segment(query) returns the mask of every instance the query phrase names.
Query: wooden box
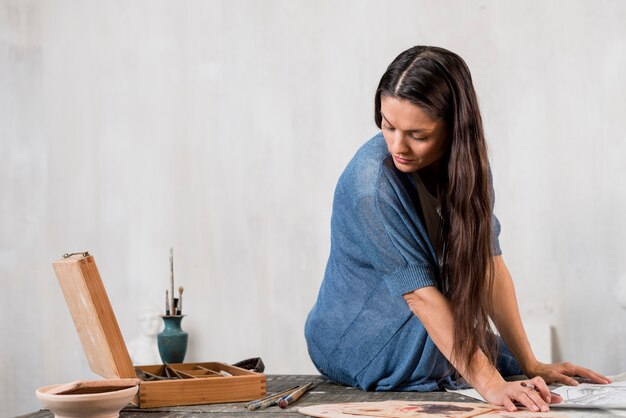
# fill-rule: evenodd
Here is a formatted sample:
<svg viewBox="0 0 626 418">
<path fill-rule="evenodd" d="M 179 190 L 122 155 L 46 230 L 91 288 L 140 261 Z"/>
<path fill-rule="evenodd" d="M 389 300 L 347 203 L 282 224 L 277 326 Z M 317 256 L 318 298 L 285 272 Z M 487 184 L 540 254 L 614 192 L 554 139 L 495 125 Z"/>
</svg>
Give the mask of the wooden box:
<svg viewBox="0 0 626 418">
<path fill-rule="evenodd" d="M 108 379 L 127 378 L 137 378 L 136 368 L 155 375 L 163 375 L 164 365 L 133 366 L 119 327 L 93 257 L 84 252 L 55 262 L 53 266 L 92 371 Z M 138 394 L 133 402 L 141 408 L 167 406 L 246 401 L 261 398 L 266 395 L 266 379 L 265 375 L 223 363 L 208 362 L 172 364 L 168 366 L 182 372 L 183 379 L 169 380 L 141 381 Z"/>
</svg>

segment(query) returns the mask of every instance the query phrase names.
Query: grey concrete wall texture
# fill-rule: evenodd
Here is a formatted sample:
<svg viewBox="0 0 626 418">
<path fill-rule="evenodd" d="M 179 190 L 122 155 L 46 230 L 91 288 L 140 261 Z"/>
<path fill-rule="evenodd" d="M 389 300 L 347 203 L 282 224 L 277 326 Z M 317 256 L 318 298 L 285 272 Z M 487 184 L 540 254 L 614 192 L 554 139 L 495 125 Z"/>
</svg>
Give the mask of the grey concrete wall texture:
<svg viewBox="0 0 626 418">
<path fill-rule="evenodd" d="M 186 287 L 184 328 L 190 333 L 189 361 L 214 360 L 233 362 L 251 356 L 262 356 L 270 373 L 313 373 L 303 337 L 304 320 L 316 297 L 328 254 L 332 196 L 337 178 L 359 145 L 376 133 L 372 112 L 375 87 L 386 66 L 400 51 L 417 44 L 441 45 L 462 55 L 471 69 L 481 104 L 489 143 L 497 197 L 496 211 L 503 225 L 502 248 L 516 284 L 523 317 L 552 329 L 552 358 L 573 361 L 609 374 L 626 371 L 626 256 L 626 140 L 626 3 L 619 1 L 242 1 L 0 1 L 0 270 L 3 318 L 0 322 L 0 404 L 10 416 L 39 408 L 33 390 L 42 385 L 95 377 L 89 369 L 50 263 L 67 251 L 90 250 L 95 256 L 126 341 L 140 332 L 136 318 L 144 305 L 161 307 L 168 279 L 168 248 L 174 245 L 177 283 Z"/>
</svg>

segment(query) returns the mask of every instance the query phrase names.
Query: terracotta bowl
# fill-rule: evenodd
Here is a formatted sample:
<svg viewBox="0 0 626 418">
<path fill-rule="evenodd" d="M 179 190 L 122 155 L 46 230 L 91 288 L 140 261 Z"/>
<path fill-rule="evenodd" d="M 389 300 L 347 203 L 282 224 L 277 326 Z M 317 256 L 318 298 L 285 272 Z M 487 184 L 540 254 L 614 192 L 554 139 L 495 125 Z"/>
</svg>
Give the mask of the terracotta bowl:
<svg viewBox="0 0 626 418">
<path fill-rule="evenodd" d="M 114 418 L 119 417 L 120 410 L 126 406 L 137 392 L 139 387 L 135 386 L 119 390 L 99 393 L 83 394 L 53 395 L 46 392 L 60 385 L 52 385 L 39 388 L 36 392 L 37 398 L 42 402 L 45 407 L 53 412 L 57 418 L 91 417 L 94 418 Z"/>
</svg>

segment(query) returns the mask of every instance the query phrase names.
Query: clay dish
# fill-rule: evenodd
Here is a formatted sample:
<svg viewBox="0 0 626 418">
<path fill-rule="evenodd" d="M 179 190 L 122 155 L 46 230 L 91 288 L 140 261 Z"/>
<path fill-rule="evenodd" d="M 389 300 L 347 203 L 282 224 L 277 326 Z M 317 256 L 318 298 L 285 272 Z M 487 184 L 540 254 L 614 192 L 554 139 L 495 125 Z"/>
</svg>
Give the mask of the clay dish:
<svg viewBox="0 0 626 418">
<path fill-rule="evenodd" d="M 104 392 L 83 394 L 67 394 L 55 395 L 46 393 L 59 385 L 52 385 L 39 388 L 36 392 L 37 398 L 42 402 L 45 407 L 53 412 L 57 418 L 75 418 L 80 417 L 103 418 L 114 418 L 119 417 L 119 411 L 128 404 L 137 392 L 139 387 L 135 386 L 123 389 Z"/>
</svg>

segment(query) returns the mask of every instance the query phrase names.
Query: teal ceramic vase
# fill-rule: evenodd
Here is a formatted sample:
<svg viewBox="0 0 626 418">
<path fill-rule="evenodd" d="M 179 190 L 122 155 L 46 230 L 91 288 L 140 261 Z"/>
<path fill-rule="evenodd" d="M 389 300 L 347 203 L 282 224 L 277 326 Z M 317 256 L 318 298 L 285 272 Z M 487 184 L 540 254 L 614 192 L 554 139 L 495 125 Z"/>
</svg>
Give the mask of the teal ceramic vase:
<svg viewBox="0 0 626 418">
<path fill-rule="evenodd" d="M 186 352 L 188 340 L 188 333 L 181 329 L 181 322 L 184 316 L 185 315 L 177 315 L 173 316 L 163 315 L 164 327 L 162 332 L 157 335 L 157 339 L 159 351 L 161 358 L 164 363 L 182 363 L 184 359 Z"/>
</svg>

